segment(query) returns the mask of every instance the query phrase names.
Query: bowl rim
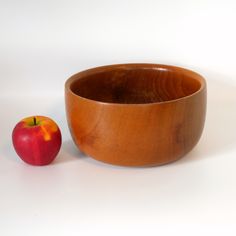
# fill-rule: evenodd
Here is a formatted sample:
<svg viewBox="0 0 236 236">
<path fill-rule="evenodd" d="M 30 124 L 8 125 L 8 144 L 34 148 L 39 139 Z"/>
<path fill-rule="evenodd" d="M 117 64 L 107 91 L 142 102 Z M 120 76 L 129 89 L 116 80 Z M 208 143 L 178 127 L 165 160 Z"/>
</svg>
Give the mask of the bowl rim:
<svg viewBox="0 0 236 236">
<path fill-rule="evenodd" d="M 74 74 L 67 79 L 65 83 L 65 96 L 67 92 L 68 93 L 73 96 L 73 97 L 78 98 L 91 103 L 95 103 L 110 106 L 108 105 L 117 106 L 149 106 L 158 105 L 177 102 L 193 97 L 205 90 L 206 90 L 206 81 L 204 77 L 198 73 L 192 70 L 177 66 L 164 64 L 144 63 L 125 63 L 123 64 L 113 64 L 100 66 L 87 69 Z M 146 103 L 119 103 L 105 102 L 84 97 L 77 94 L 72 91 L 71 86 L 75 81 L 87 76 L 97 73 L 108 71 L 110 71 L 116 68 L 125 69 L 129 68 L 128 67 L 136 69 L 154 69 L 156 68 L 166 70 L 171 69 L 177 71 L 194 76 L 196 80 L 200 83 L 200 88 L 195 92 L 189 95 L 180 98 L 163 101 L 154 102 Z"/>
</svg>

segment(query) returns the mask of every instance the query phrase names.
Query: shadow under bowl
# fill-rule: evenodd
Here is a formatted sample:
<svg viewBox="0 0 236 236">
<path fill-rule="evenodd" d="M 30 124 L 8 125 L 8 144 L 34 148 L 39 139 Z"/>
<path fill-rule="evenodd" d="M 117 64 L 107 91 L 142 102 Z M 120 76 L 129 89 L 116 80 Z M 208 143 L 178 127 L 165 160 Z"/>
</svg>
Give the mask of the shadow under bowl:
<svg viewBox="0 0 236 236">
<path fill-rule="evenodd" d="M 206 83 L 203 77 L 192 71 L 183 68 L 165 65 L 155 64 L 119 64 L 99 67 L 80 72 L 68 79 L 65 85 L 65 96 L 67 120 L 73 140 L 80 150 L 92 157 L 98 160 L 111 164 L 127 166 L 147 166 L 160 165 L 175 161 L 190 151 L 196 144 L 201 136 L 204 125 L 206 109 Z"/>
</svg>

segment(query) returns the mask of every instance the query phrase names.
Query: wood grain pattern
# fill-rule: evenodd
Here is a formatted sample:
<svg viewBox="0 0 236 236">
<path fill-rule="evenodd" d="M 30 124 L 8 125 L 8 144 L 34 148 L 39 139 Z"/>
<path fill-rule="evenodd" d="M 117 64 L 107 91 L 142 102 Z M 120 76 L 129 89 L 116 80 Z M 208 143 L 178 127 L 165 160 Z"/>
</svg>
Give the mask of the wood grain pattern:
<svg viewBox="0 0 236 236">
<path fill-rule="evenodd" d="M 172 66 L 152 64 L 122 64 L 118 65 L 104 66 L 84 71 L 77 74 L 68 79 L 65 85 L 65 97 L 67 118 L 69 127 L 74 141 L 79 148 L 88 155 L 98 160 L 112 164 L 128 166 L 143 166 L 162 165 L 177 160 L 191 150 L 197 143 L 201 135 L 204 125 L 206 109 L 206 84 L 204 78 L 195 72 L 181 68 Z"/>
</svg>

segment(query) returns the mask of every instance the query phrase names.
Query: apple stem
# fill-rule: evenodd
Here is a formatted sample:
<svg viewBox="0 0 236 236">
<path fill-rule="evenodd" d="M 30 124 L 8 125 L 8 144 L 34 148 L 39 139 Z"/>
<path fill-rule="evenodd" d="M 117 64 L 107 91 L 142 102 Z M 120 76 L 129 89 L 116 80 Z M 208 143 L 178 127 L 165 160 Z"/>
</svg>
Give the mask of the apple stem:
<svg viewBox="0 0 236 236">
<path fill-rule="evenodd" d="M 35 126 L 36 124 L 36 117 L 33 117 L 33 120 Z"/>
</svg>

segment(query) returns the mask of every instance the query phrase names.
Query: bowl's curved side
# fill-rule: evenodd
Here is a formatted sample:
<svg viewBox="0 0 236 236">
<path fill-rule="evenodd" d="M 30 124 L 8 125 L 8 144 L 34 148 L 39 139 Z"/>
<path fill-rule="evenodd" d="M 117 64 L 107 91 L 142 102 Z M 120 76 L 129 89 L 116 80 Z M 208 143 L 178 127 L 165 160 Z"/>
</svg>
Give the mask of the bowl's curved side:
<svg viewBox="0 0 236 236">
<path fill-rule="evenodd" d="M 94 158 L 101 161 L 112 164 L 126 166 L 141 166 L 160 165 L 175 161 L 179 159 L 193 148 L 200 138 L 204 124 L 206 108 L 206 90 L 204 89 L 199 93 L 187 99 L 177 101 L 170 103 L 156 104 L 152 106 L 116 106 L 87 101 L 74 96 L 70 93 L 66 93 L 66 104 L 67 118 L 71 133 L 74 141 L 81 151 Z"/>
</svg>

